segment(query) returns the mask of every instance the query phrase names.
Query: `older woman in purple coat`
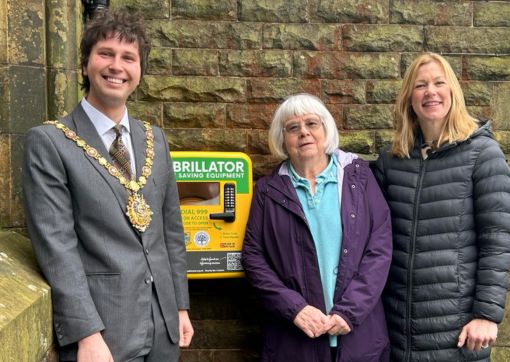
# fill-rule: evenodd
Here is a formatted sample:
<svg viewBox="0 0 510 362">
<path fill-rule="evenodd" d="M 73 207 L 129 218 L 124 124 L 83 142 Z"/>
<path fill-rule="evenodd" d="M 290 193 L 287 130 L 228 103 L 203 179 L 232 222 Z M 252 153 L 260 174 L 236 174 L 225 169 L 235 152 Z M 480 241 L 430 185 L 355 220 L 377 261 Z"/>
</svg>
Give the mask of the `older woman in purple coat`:
<svg viewBox="0 0 510 362">
<path fill-rule="evenodd" d="M 271 174 L 257 181 L 243 247 L 243 264 L 247 277 L 261 299 L 269 317 L 265 326 L 261 361 L 289 362 L 293 361 L 320 362 L 343 361 L 376 362 L 389 360 L 389 344 L 381 297 L 388 273 L 392 251 L 390 216 L 386 202 L 366 162 L 337 148 L 338 134 L 333 118 L 320 99 L 308 94 L 297 94 L 286 99 L 276 111 L 269 132 L 269 144 L 273 154 L 285 159 Z"/>
</svg>

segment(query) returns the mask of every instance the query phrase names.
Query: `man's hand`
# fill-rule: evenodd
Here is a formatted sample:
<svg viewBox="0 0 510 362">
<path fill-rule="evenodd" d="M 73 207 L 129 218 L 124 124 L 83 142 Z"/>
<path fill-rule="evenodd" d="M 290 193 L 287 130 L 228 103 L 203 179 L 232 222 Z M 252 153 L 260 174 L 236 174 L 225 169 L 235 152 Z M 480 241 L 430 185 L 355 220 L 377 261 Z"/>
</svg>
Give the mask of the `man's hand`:
<svg viewBox="0 0 510 362">
<path fill-rule="evenodd" d="M 193 336 L 194 332 L 191 322 L 189 318 L 187 310 L 179 310 L 179 336 L 180 334 L 179 345 L 181 347 L 189 347 Z"/>
<path fill-rule="evenodd" d="M 77 362 L 114 362 L 113 357 L 100 332 L 95 333 L 82 339 L 78 343 Z"/>
<path fill-rule="evenodd" d="M 351 329 L 346 321 L 340 316 L 336 314 L 327 315 L 328 319 L 326 323 L 327 333 L 335 336 L 348 334 L 351 330 Z"/>
<path fill-rule="evenodd" d="M 494 342 L 497 338 L 498 328 L 497 324 L 491 321 L 483 319 L 474 319 L 464 326 L 460 334 L 457 347 L 461 348 L 465 345 L 468 350 L 473 351 L 480 351 L 481 348 L 486 348 Z"/>
<path fill-rule="evenodd" d="M 299 328 L 310 338 L 315 338 L 320 336 L 326 332 L 326 324 L 328 317 L 324 314 L 318 309 L 312 306 L 307 305 L 297 314 L 293 322 Z"/>
</svg>

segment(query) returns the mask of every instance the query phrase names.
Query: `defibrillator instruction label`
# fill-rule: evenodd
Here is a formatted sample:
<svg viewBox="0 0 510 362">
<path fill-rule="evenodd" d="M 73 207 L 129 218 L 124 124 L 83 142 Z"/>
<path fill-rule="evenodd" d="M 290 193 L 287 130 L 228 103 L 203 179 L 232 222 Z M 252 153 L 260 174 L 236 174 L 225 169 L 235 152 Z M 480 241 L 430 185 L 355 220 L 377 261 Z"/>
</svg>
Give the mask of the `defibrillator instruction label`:
<svg viewBox="0 0 510 362">
<path fill-rule="evenodd" d="M 212 251 L 210 252 L 188 252 L 187 256 L 188 268 L 188 273 L 217 273 L 239 271 L 243 270 L 241 262 L 241 252 L 216 252 Z"/>
</svg>

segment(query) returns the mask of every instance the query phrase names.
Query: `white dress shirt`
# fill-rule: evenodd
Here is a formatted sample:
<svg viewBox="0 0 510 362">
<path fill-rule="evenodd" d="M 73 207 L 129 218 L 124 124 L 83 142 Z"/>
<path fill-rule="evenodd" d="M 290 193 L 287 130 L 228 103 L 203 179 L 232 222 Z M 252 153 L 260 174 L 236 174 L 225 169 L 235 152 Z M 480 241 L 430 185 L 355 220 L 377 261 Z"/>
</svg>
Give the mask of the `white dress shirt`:
<svg viewBox="0 0 510 362">
<path fill-rule="evenodd" d="M 94 107 L 83 97 L 81 104 L 85 112 L 91 121 L 102 140 L 105 146 L 107 151 L 109 151 L 112 144 L 116 137 L 116 134 L 113 128 L 116 126 L 116 123 Z M 130 162 L 132 173 L 132 175 L 136 175 L 135 160 L 130 133 L 130 127 L 127 108 L 126 108 L 123 116 L 120 122 L 121 127 L 122 141 L 127 148 L 130 156 Z"/>
</svg>

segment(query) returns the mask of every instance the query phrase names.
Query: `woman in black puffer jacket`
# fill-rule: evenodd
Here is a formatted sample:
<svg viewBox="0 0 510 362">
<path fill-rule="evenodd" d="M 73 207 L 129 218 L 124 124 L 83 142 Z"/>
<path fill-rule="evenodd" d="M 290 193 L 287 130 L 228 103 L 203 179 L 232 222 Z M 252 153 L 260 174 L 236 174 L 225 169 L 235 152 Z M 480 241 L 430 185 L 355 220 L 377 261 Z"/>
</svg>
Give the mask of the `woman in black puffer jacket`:
<svg viewBox="0 0 510 362">
<path fill-rule="evenodd" d="M 503 317 L 507 285 L 507 272 L 510 265 L 510 173 L 503 154 L 493 137 L 490 123 L 478 122 L 468 114 L 460 85 L 451 67 L 442 56 L 427 52 L 419 57 L 408 68 L 396 103 L 395 134 L 391 148 L 382 151 L 376 165 L 376 176 L 386 197 L 392 213 L 394 247 L 392 264 L 384 296 L 385 307 L 392 349 L 392 361 L 490 361 L 490 345 L 496 340 L 498 326 Z"/>
</svg>

